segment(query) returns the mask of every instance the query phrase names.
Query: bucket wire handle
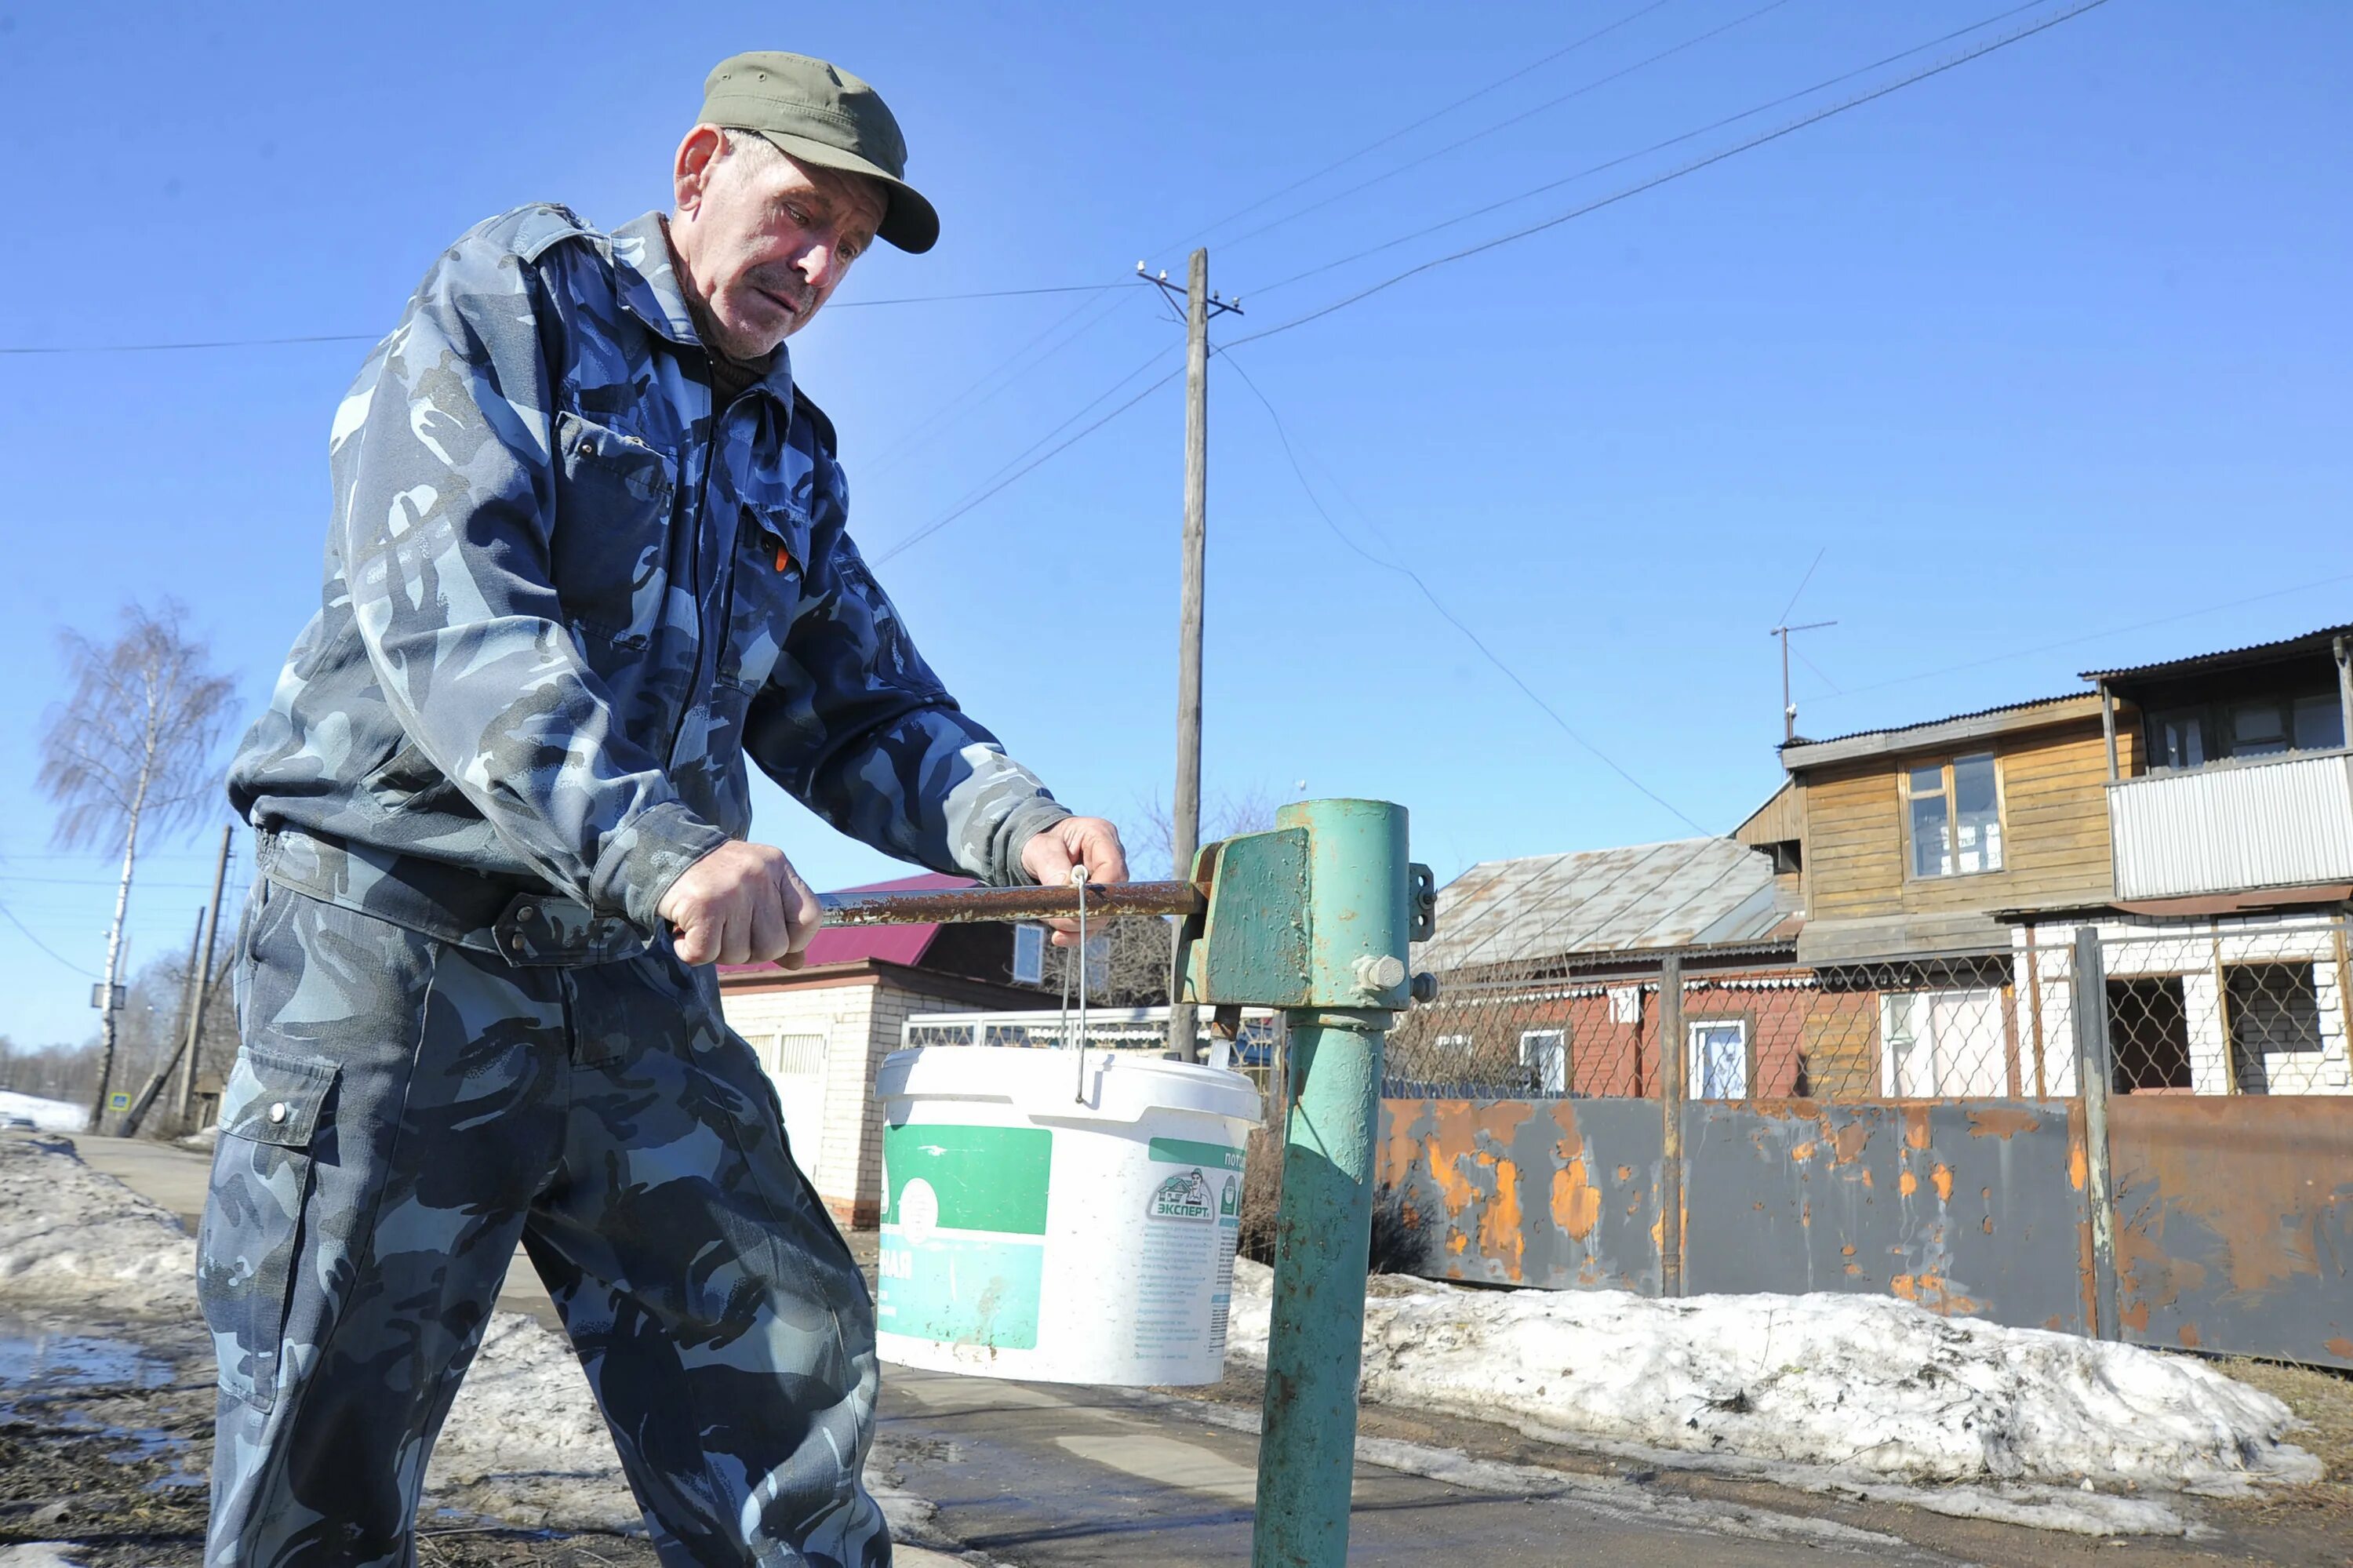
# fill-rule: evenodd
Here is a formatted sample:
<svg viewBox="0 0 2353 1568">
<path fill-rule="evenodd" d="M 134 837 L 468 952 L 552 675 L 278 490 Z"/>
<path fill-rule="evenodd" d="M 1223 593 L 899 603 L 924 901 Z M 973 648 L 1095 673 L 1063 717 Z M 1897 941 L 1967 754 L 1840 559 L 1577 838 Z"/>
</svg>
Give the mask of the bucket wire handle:
<svg viewBox="0 0 2353 1568">
<path fill-rule="evenodd" d="M 1077 889 L 1078 941 L 1072 955 L 1077 972 L 1078 1019 L 1077 1080 L 1074 1098 L 1079 1105 L 1085 1105 L 1085 1053 L 1087 1042 L 1087 983 L 1088 950 L 1086 894 L 1088 874 L 1086 866 L 1073 866 L 1071 876 Z M 1066 968 L 1066 995 L 1069 971 Z"/>
</svg>

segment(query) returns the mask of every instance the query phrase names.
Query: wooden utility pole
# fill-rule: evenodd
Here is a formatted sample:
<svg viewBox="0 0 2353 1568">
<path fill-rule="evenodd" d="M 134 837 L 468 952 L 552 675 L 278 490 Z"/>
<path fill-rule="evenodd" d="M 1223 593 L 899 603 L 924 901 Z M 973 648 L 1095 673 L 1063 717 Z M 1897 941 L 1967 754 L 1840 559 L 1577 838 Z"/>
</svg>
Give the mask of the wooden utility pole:
<svg viewBox="0 0 2353 1568">
<path fill-rule="evenodd" d="M 1681 954 L 1670 952 L 1662 958 L 1659 985 L 1657 1067 L 1662 1122 L 1662 1158 L 1661 1165 L 1660 1295 L 1672 1299 L 1685 1295 L 1684 1271 L 1683 1113 L 1688 1097 L 1683 1014 L 1683 973 Z"/>
<path fill-rule="evenodd" d="M 175 1097 L 174 1114 L 183 1131 L 195 1130 L 185 1128 L 198 1065 L 198 1049 L 204 1015 L 211 991 L 213 958 L 226 875 L 232 847 L 234 825 L 224 825 L 199 969 L 198 985 L 187 1023 L 185 1052 Z"/>
<path fill-rule="evenodd" d="M 134 1137 L 164 1084 L 168 1081 L 179 1058 L 176 1046 L 173 1054 L 152 1073 L 143 1087 L 136 1094 L 117 1128 L 117 1135 L 125 1138 Z M 193 925 L 187 963 L 184 972 L 183 994 L 180 1007 L 174 1019 L 174 1039 L 182 1039 L 186 1022 L 194 1011 L 197 977 L 196 971 L 208 911 L 200 906 Z"/>
<path fill-rule="evenodd" d="M 1181 579 L 1176 785 L 1170 832 L 1174 877 L 1187 880 L 1199 846 L 1202 707 L 1201 697 L 1206 543 L 1208 323 L 1216 315 L 1240 309 L 1239 301 L 1220 300 L 1208 289 L 1208 252 L 1198 248 L 1191 253 L 1187 291 L 1187 389 Z M 1182 977 L 1171 972 L 1169 1045 L 1182 1060 L 1198 1060 L 1195 1008 L 1178 999 Z M 1161 289 L 1173 302 L 1176 291 L 1164 270 L 1155 278 L 1138 261 L 1138 278 Z"/>
<path fill-rule="evenodd" d="M 1179 880 L 1189 878 L 1199 842 L 1202 707 L 1201 693 L 1205 577 L 1208 289 L 1207 249 L 1196 249 L 1190 258 L 1187 298 L 1187 372 L 1176 779 L 1171 836 L 1173 874 Z M 1195 1009 L 1177 996 L 1183 977 L 1172 975 L 1169 1044 L 1182 1061 L 1197 1060 L 1198 1054 Z"/>
</svg>

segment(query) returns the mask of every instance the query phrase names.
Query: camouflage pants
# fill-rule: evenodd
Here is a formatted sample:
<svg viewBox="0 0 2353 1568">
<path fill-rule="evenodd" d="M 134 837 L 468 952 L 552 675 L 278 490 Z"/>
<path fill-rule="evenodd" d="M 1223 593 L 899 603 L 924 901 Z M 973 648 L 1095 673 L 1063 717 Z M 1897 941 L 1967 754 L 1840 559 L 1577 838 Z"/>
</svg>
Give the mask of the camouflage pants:
<svg viewBox="0 0 2353 1568">
<path fill-rule="evenodd" d="M 786 1150 L 777 1103 L 750 1049 L 721 1022 L 714 972 L 680 965 L 665 948 L 586 968 L 520 965 L 261 883 L 238 955 L 243 1045 L 223 1101 L 220 1139 L 199 1246 L 201 1301 L 219 1354 L 220 1388 L 209 1568 L 412 1563 L 412 1525 L 431 1446 L 479 1341 L 519 1238 L 553 1294 L 665 1564 L 886 1565 L 891 1551 L 880 1512 L 860 1482 L 878 1385 L 871 1302 L 843 1241 Z"/>
</svg>

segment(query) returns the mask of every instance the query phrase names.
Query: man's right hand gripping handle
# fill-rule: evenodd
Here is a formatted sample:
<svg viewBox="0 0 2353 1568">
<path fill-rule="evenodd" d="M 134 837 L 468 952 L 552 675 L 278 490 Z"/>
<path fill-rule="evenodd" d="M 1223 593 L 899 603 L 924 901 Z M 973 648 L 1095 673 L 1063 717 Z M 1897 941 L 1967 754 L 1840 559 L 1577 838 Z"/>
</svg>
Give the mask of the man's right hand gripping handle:
<svg viewBox="0 0 2353 1568">
<path fill-rule="evenodd" d="M 677 957 L 690 964 L 776 962 L 788 970 L 801 967 L 805 952 L 823 916 L 816 896 L 779 850 L 762 844 L 730 841 L 697 861 L 670 885 L 659 903 L 658 914 L 673 927 Z"/>
</svg>

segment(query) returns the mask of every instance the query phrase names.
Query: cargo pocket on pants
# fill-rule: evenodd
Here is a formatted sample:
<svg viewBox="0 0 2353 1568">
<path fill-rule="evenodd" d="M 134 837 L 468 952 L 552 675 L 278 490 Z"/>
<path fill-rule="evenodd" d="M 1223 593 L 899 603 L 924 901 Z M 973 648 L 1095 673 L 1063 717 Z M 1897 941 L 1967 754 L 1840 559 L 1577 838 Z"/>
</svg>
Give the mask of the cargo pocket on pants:
<svg viewBox="0 0 2353 1568">
<path fill-rule="evenodd" d="M 322 1058 L 285 1055 L 248 1046 L 237 1059 L 223 1101 L 218 1145 L 199 1239 L 198 1295 L 203 1316 L 214 1337 L 222 1391 L 266 1412 L 276 1397 L 285 1328 L 311 1182 L 311 1147 L 338 1067 Z"/>
</svg>

